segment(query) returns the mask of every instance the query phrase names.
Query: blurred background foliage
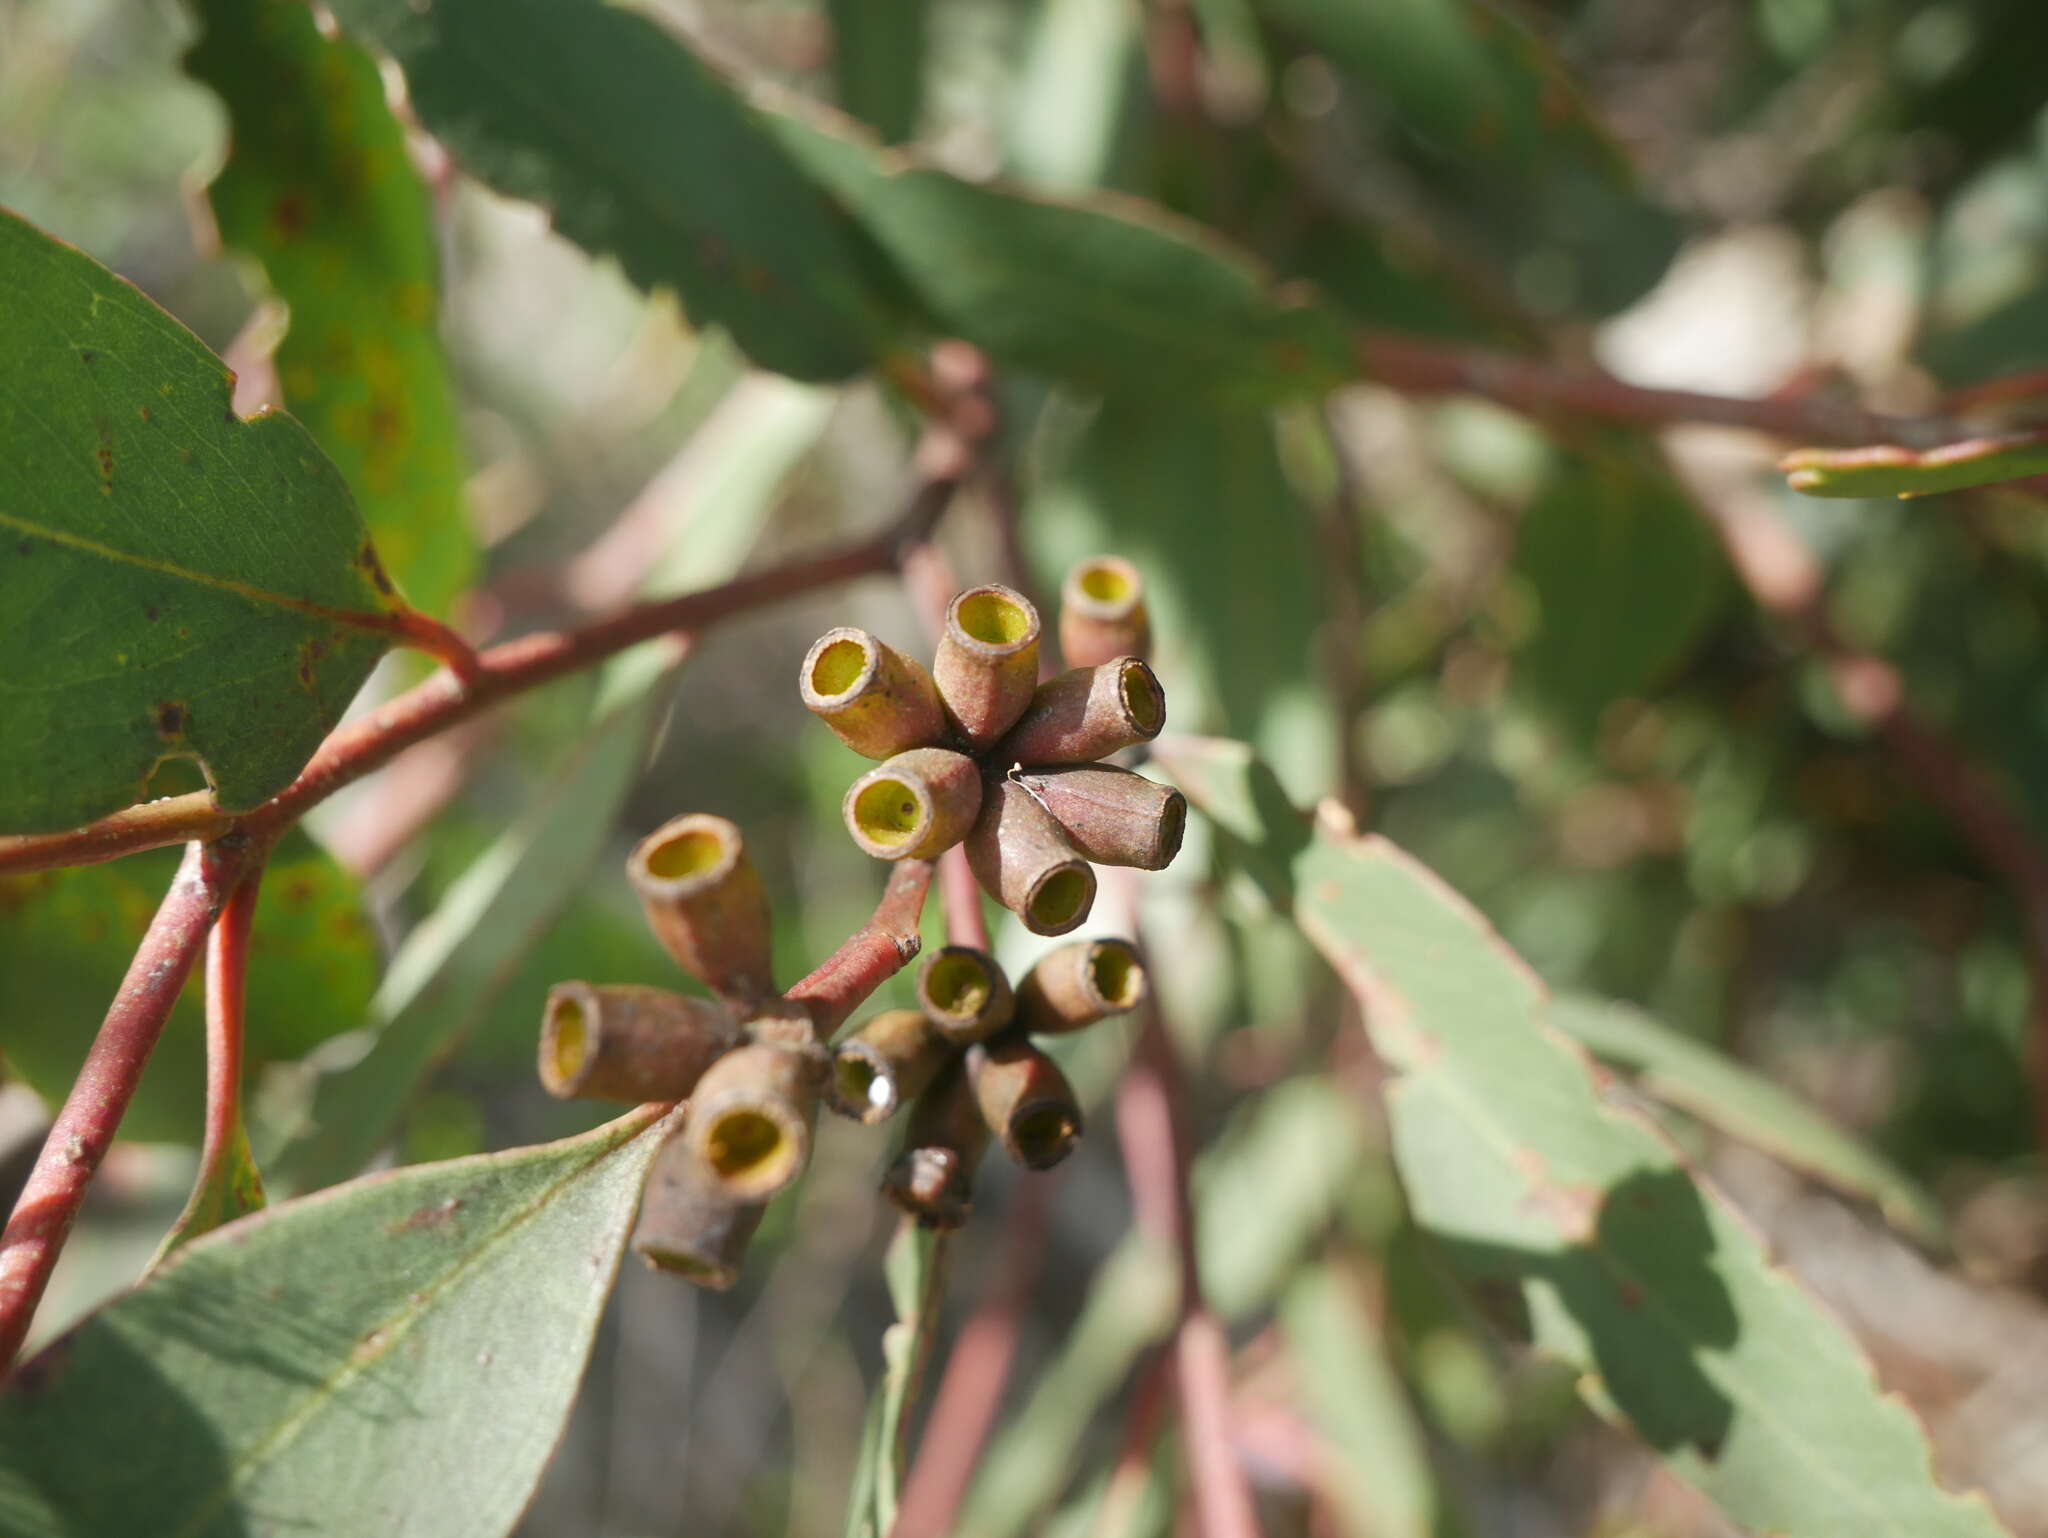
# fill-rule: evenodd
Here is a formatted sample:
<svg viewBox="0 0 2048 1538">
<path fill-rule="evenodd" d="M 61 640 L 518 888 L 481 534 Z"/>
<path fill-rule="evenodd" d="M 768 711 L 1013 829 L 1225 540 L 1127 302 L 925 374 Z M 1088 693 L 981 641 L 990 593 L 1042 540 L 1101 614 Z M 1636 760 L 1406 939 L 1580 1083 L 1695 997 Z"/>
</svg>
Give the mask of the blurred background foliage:
<svg viewBox="0 0 2048 1538">
<path fill-rule="evenodd" d="M 1943 1218 L 1909 1244 L 1862 1205 L 1714 1133 L 1713 1092 L 1658 1110 L 1929 1421 L 1945 1474 L 1987 1488 L 2016 1533 L 2047 1533 L 2048 1205 L 2022 1065 L 2030 983 L 2012 899 L 1838 700 L 1817 662 L 1743 591 L 1672 461 L 1713 447 L 1354 386 L 1318 409 L 1091 396 L 1007 371 L 1001 453 L 946 530 L 956 569 L 1051 591 L 1073 557 L 1114 549 L 1146 571 L 1174 727 L 1254 742 L 1298 803 L 1335 793 L 1474 901 L 1555 989 L 1629 1000 L 1865 1139 Z M 1811 390 L 1919 413 L 1950 389 L 2048 359 L 2048 7 L 2017 0 L 641 0 L 741 75 L 837 104 L 965 177 L 1135 195 L 1213 227 L 1366 324 L 1604 363 L 1635 382 L 1748 394 Z M 539 1141 L 599 1119 L 541 1094 L 531 1068 L 540 997 L 557 978 L 677 983 L 618 875 L 631 840 L 679 809 L 738 819 L 773 886 L 782 970 L 797 975 L 866 916 L 880 876 L 839 831 L 838 800 L 858 761 L 803 716 L 793 674 L 811 636 L 845 622 L 922 651 L 916 616 L 892 586 L 869 583 L 721 626 L 673 672 L 641 657 L 546 689 L 337 798 L 312 819 L 303 885 L 273 869 L 250 993 L 267 1060 L 258 1125 L 287 1189 L 339 1178 L 382 1144 L 408 1162 Z M 1712 1534 L 1726 1522 L 1589 1411 L 1404 1217 L 1363 1043 L 1335 980 L 1200 825 L 1175 868 L 1145 882 L 1143 924 L 1168 1019 L 1193 1068 L 1207 1287 L 1238 1343 L 1245 1444 L 1269 1533 Z M 911 418 L 876 384 L 818 387 L 750 371 L 736 347 L 461 172 L 413 133 L 440 250 L 441 334 L 479 580 L 451 615 L 476 636 L 512 635 L 886 523 L 906 489 Z M 635 1270 L 623 1278 L 569 1433 L 524 1534 L 836 1533 L 889 1306 L 880 1275 L 879 1138 L 829 1121 L 812 1175 L 772 1210 L 739 1289 L 711 1296 Z M 261 268 L 212 240 L 203 191 L 224 161 L 228 109 L 183 66 L 196 24 L 173 0 L 0 0 L 0 201 L 127 275 L 235 363 L 258 399 L 277 325 Z M 1112 1028 L 1059 1042 L 1097 1129 L 1056 1183 L 1001 1426 L 966 1511 L 974 1532 L 1173 1531 L 1171 1434 L 1110 1478 L 1168 1304 L 1130 1229 L 1106 1097 L 1126 1044 Z M 1742 474 L 1823 562 L 1833 619 L 2048 827 L 2048 521 L 2028 486 L 1900 502 L 1804 502 L 1753 452 Z M 36 1088 L 62 1087 L 149 907 L 92 877 L 78 893 L 9 887 L 32 917 L 0 929 L 10 1065 Z M 118 1149 L 41 1322 L 45 1335 L 129 1279 L 183 1199 L 192 1159 L 172 1141 Z M 954 1273 L 949 1329 L 1021 1260 L 1003 1236 L 1021 1181 L 994 1165 Z M 175 1019 L 138 1137 L 181 1137 L 178 1080 L 198 1103 L 198 1021 Z M 293 1145 L 294 1105 L 350 1093 L 377 1110 L 354 1152 Z M 297 960 L 333 884 L 360 881 L 364 916 L 309 973 Z M 380 1080 L 362 1028 L 407 1019 L 419 1032 L 410 1065 Z M 13 1162 L 29 1158 L 44 1109 L 20 1083 L 0 1098 Z M 1021 965 L 1037 942 L 1006 927 L 998 948 Z M 414 676 L 392 660 L 372 695 Z"/>
</svg>

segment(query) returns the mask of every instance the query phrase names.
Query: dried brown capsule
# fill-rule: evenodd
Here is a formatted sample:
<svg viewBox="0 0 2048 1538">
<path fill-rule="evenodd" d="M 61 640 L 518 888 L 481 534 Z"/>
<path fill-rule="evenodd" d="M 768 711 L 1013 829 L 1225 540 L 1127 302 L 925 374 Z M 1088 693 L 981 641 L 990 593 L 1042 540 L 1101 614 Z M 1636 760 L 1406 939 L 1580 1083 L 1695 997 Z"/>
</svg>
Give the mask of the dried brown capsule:
<svg viewBox="0 0 2048 1538">
<path fill-rule="evenodd" d="M 1165 697 L 1152 670 L 1139 657 L 1125 656 L 1092 668 L 1074 668 L 1039 686 L 1025 712 L 999 746 L 996 757 L 1002 762 L 1035 765 L 1087 764 L 1157 736 L 1166 721 Z"/>
<path fill-rule="evenodd" d="M 725 1291 L 735 1283 L 745 1251 L 760 1223 L 765 1208 L 759 1203 L 737 1201 L 710 1173 L 682 1130 L 677 1133 L 655 1154 L 631 1245 L 652 1267 L 676 1273 L 708 1289 Z"/>
<path fill-rule="evenodd" d="M 1030 790 L 1060 824 L 1079 853 L 1095 864 L 1133 867 L 1150 871 L 1165 869 L 1179 851 L 1185 831 L 1187 804 L 1182 792 L 1133 772 L 1110 766 L 1092 764 L 1061 768 L 1023 768 L 1013 776 Z"/>
<path fill-rule="evenodd" d="M 641 841 L 628 859 L 628 874 L 654 932 L 681 967 L 721 995 L 748 1002 L 771 993 L 771 919 L 764 885 L 746 853 L 740 829 L 727 819 L 700 813 L 674 818 Z"/>
<path fill-rule="evenodd" d="M 956 1058 L 914 1103 L 902 1149 L 884 1178 L 883 1191 L 892 1203 L 930 1228 L 955 1228 L 964 1223 L 971 1209 L 973 1178 L 991 1137 L 962 1061 Z"/>
<path fill-rule="evenodd" d="M 974 761 L 961 754 L 938 748 L 917 748 L 898 754 L 855 780 L 843 798 L 843 817 L 855 842 L 867 853 L 883 860 L 931 859 L 961 840 L 973 825 L 982 797 L 981 777 Z"/>
<path fill-rule="evenodd" d="M 920 1006 L 942 1035 L 957 1044 L 982 1040 L 1003 1028 L 1011 1019 L 1015 999 L 1005 973 L 989 954 L 969 946 L 947 945 L 928 956 L 920 966 L 915 989 Z"/>
<path fill-rule="evenodd" d="M 1059 633 L 1061 653 L 1069 667 L 1090 667 L 1125 656 L 1143 657 L 1149 649 L 1149 623 L 1141 576 L 1130 562 L 1110 554 L 1082 560 L 1069 569 L 1062 588 Z"/>
<path fill-rule="evenodd" d="M 1075 942 L 1055 948 L 1039 959 L 1017 989 L 1017 1027 L 1033 1034 L 1058 1034 L 1081 1029 L 1108 1016 L 1133 1010 L 1144 1000 L 1148 985 L 1147 975 L 1133 947 L 1121 939 L 1108 938 Z"/>
<path fill-rule="evenodd" d="M 911 748 L 942 743 L 951 732 L 933 678 L 923 665 L 856 627 L 838 627 L 823 634 L 805 656 L 799 679 L 803 703 L 856 752 L 880 761 Z"/>
<path fill-rule="evenodd" d="M 970 1047 L 966 1055 L 967 1072 L 985 1123 L 1009 1154 L 1028 1169 L 1045 1170 L 1059 1163 L 1077 1146 L 1082 1130 L 1082 1113 L 1070 1082 L 1054 1061 L 1019 1032 Z"/>
<path fill-rule="evenodd" d="M 600 986 L 572 980 L 552 987 L 547 998 L 540 1043 L 539 1075 L 546 1090 L 557 1097 L 637 1102 L 686 1099 L 710 1065 L 742 1039 L 734 1013 L 716 1002 L 687 998 L 659 988 L 626 985 Z"/>
<path fill-rule="evenodd" d="M 808 1161 L 823 1066 L 820 1052 L 771 1043 L 754 1043 L 729 1052 L 704 1073 L 692 1098 L 686 1136 L 716 1182 L 735 1200 L 763 1202 L 793 1182 Z"/>
<path fill-rule="evenodd" d="M 1041 935 L 1061 935 L 1080 925 L 1092 906 L 1096 888 L 1095 873 L 1073 848 L 1055 820 L 1024 787 L 1007 778 L 986 783 L 980 815 L 966 842 L 968 860 L 982 887 L 1020 918 L 1027 928 Z"/>
<path fill-rule="evenodd" d="M 864 1124 L 879 1124 L 921 1093 L 957 1050 L 922 1010 L 891 1010 L 875 1016 L 835 1047 L 828 1096 L 835 1110 Z"/>
<path fill-rule="evenodd" d="M 971 752 L 979 753 L 999 739 L 1027 708 L 1037 684 L 1040 619 L 1033 605 L 1015 590 L 996 584 L 986 584 L 960 592 L 950 603 L 932 671 L 948 715 Z"/>
</svg>

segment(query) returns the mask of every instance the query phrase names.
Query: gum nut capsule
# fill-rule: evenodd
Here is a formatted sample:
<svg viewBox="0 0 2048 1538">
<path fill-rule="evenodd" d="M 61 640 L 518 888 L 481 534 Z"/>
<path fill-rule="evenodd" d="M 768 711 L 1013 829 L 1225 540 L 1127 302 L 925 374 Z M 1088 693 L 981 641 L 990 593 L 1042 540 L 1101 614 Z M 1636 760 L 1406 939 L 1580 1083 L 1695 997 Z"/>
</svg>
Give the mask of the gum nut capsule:
<svg viewBox="0 0 2048 1538">
<path fill-rule="evenodd" d="M 1032 1170 L 1050 1169 L 1069 1155 L 1081 1137 L 1082 1113 L 1071 1085 L 1056 1063 L 1021 1033 L 1013 1033 L 969 1048 L 966 1055 L 968 1073 L 986 1125 L 1014 1160 Z"/>
<path fill-rule="evenodd" d="M 539 1071 L 544 1088 L 557 1097 L 635 1102 L 687 1099 L 709 1065 L 740 1041 L 741 1031 L 733 1011 L 713 1001 L 687 998 L 664 989 L 627 985 L 600 986 L 571 980 L 549 990 L 541 1034 Z"/>
<path fill-rule="evenodd" d="M 868 632 L 852 627 L 837 627 L 817 639 L 803 660 L 799 688 L 805 706 L 826 723 L 850 749 L 880 761 L 908 749 L 945 742 L 950 732 L 935 681 L 922 664 L 884 644 Z"/>
<path fill-rule="evenodd" d="M 990 1037 L 1010 1022 L 1015 1001 L 1008 978 L 992 956 L 974 947 L 947 945 L 927 956 L 920 965 L 915 986 L 919 1006 L 947 1040 L 962 1044 Z"/>
<path fill-rule="evenodd" d="M 955 1048 L 921 1009 L 886 1011 L 869 1020 L 834 1049 L 828 1098 L 834 1110 L 869 1126 L 884 1121 L 922 1092 L 955 1053 Z"/>
<path fill-rule="evenodd" d="M 714 1180 L 735 1200 L 764 1202 L 794 1181 L 808 1163 L 822 1071 L 820 1053 L 771 1043 L 753 1043 L 728 1052 L 705 1073 L 692 1097 L 685 1135 Z"/>
<path fill-rule="evenodd" d="M 981 886 L 1036 934 L 1057 935 L 1069 932 L 1086 919 L 1096 892 L 1095 872 L 1074 849 L 1055 820 L 1024 787 L 1006 778 L 986 782 L 980 815 L 966 841 L 968 862 Z"/>
<path fill-rule="evenodd" d="M 855 780 L 844 796 L 843 817 L 856 844 L 870 855 L 884 860 L 932 859 L 965 837 L 979 810 L 983 790 L 979 771 L 972 759 L 946 749 L 920 748 L 900 753 Z"/>
<path fill-rule="evenodd" d="M 765 888 L 746 851 L 740 829 L 727 819 L 700 813 L 676 817 L 643 839 L 628 858 L 628 875 L 655 935 L 683 969 L 723 996 L 750 1001 L 773 992 L 771 977 L 771 924 Z"/>
<path fill-rule="evenodd" d="M 1040 686 L 1022 716 L 1000 745 L 996 755 L 1001 761 L 1035 766 L 1088 763 L 1156 737 L 1165 724 L 1165 695 L 1150 667 L 1139 658 L 1127 656 L 1094 667 L 1071 669 Z"/>
<path fill-rule="evenodd" d="M 1047 953 L 1034 966 L 1017 989 L 1017 1028 L 1030 1034 L 1061 1034 L 1081 1029 L 1104 1018 L 1136 1009 L 1146 995 L 1148 979 L 1134 948 L 1122 939 L 1105 938 L 1068 943 Z"/>
<path fill-rule="evenodd" d="M 914 1103 L 901 1151 L 884 1177 L 883 1192 L 892 1203 L 927 1227 L 950 1229 L 963 1225 L 971 1209 L 973 1180 L 991 1136 L 963 1062 L 957 1055 Z"/>
<path fill-rule="evenodd" d="M 1027 767 L 1016 770 L 1013 777 L 1031 792 L 1061 825 L 1076 850 L 1093 863 L 1155 871 L 1164 869 L 1178 853 L 1185 832 L 1187 804 L 1182 792 L 1133 772 L 1110 766 L 1093 764 L 1069 767 Z"/>
<path fill-rule="evenodd" d="M 1149 623 L 1141 575 L 1131 563 L 1111 554 L 1078 561 L 1069 571 L 1062 586 L 1059 635 L 1062 656 L 1069 667 L 1091 667 L 1124 656 L 1144 657 L 1149 649 Z"/>
<path fill-rule="evenodd" d="M 682 1130 L 676 1132 L 655 1155 L 631 1243 L 634 1250 L 652 1267 L 674 1273 L 710 1290 L 727 1290 L 736 1282 L 743 1256 L 761 1221 L 765 1209 L 761 1204 L 736 1200 L 706 1168 Z"/>
<path fill-rule="evenodd" d="M 996 742 L 1013 724 L 1031 701 L 1037 682 L 1040 619 L 1033 605 L 1015 590 L 996 584 L 986 584 L 963 591 L 950 602 L 932 673 L 948 715 L 970 751 L 977 754 Z"/>
</svg>

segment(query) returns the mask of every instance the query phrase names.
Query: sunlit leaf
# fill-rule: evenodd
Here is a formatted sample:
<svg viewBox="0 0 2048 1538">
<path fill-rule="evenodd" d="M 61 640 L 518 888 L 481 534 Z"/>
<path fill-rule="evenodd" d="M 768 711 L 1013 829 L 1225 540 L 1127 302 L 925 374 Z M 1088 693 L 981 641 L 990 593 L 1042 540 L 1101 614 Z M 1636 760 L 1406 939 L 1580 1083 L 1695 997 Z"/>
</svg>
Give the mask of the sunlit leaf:
<svg viewBox="0 0 2048 1538">
<path fill-rule="evenodd" d="M 1796 451 L 1779 462 L 1792 488 L 1812 496 L 1855 498 L 1890 496 L 1906 498 L 1987 485 L 2048 473 L 2048 434 L 2028 431 L 1981 436 L 1921 451 L 1891 444 L 1844 450 L 1812 448 Z"/>
</svg>

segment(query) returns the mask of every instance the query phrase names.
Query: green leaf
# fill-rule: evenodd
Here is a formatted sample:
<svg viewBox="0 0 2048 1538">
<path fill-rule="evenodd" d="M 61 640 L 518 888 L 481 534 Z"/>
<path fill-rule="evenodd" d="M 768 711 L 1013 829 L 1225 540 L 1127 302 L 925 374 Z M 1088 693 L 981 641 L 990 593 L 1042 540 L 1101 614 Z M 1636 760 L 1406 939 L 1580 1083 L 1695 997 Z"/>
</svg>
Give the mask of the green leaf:
<svg viewBox="0 0 2048 1538">
<path fill-rule="evenodd" d="M 0 832 L 53 831 L 85 822 L 139 799 L 152 768 L 167 756 L 199 757 L 224 808 L 246 811 L 288 784 L 335 722 L 395 633 L 398 604 L 341 477 L 297 421 L 271 412 L 243 422 L 230 409 L 230 373 L 191 333 L 98 263 L 0 210 L 0 335 L 8 339 L 0 387 L 0 665 Z"/>
<path fill-rule="evenodd" d="M 99 865 L 0 877 L 0 1049 L 17 1075 L 54 1105 L 68 1092 L 130 959 L 179 863 L 179 851 L 166 848 Z M 294 830 L 278 843 L 266 866 L 251 941 L 246 1012 L 246 1073 L 251 1083 L 266 1064 L 300 1058 L 328 1039 L 359 1025 L 377 982 L 379 958 L 356 881 L 303 833 Z M 123 1122 L 123 1137 L 198 1142 L 202 1117 L 205 1055 L 202 980 L 196 971 L 172 1014 Z"/>
<path fill-rule="evenodd" d="M 648 18 L 597 0 L 335 0 L 340 20 L 398 60 L 419 118 L 477 175 L 501 192 L 545 205 L 559 231 L 596 253 L 615 256 L 636 284 L 674 288 L 697 325 L 722 324 L 758 364 L 798 378 L 835 381 L 863 370 L 892 336 L 884 267 L 717 73 Z"/>
<path fill-rule="evenodd" d="M 845 111 L 869 125 L 887 143 L 913 138 L 923 102 L 927 33 L 927 0 L 830 0 L 831 60 L 839 104 Z"/>
<path fill-rule="evenodd" d="M 1417 1218 L 1473 1277 L 1511 1277 L 1523 1283 L 1538 1342 L 1583 1371 L 1582 1389 L 1596 1408 L 1628 1425 L 1742 1526 L 1773 1533 L 1991 1537 L 2002 1530 L 1983 1502 L 1946 1493 L 1935 1481 L 1924 1434 L 1901 1403 L 1880 1393 L 1869 1363 L 1839 1326 L 1763 1253 L 1754 1233 L 1693 1177 L 1651 1125 L 1601 1100 L 1583 1054 L 1546 1023 L 1543 986 L 1464 902 L 1393 845 L 1325 825 L 1297 862 L 1297 920 L 1360 999 L 1376 1049 L 1397 1076 L 1388 1098 L 1396 1155 Z"/>
<path fill-rule="evenodd" d="M 406 937 L 368 1013 L 375 1044 L 358 1061 L 317 1081 L 307 1122 L 278 1155 L 265 1161 L 273 1188 L 301 1192 L 351 1176 L 386 1142 L 411 1096 L 483 1019 L 536 942 L 555 921 L 610 843 L 619 812 L 642 770 L 679 658 L 668 642 L 635 647 L 605 667 L 585 733 L 543 797 L 457 880 L 436 911 Z M 672 524 L 682 536 L 656 565 L 643 590 L 650 595 L 686 590 L 722 580 L 737 570 L 761 529 L 785 478 L 822 433 L 835 397 L 830 393 L 763 377 L 742 385 L 702 431 L 731 446 L 718 460 L 697 465 Z"/>
<path fill-rule="evenodd" d="M 1641 446 L 1616 437 L 1611 452 L 1569 459 L 1522 517 L 1513 565 L 1538 608 L 1535 632 L 1516 657 L 1516 679 L 1575 730 L 1590 735 L 1608 704 L 1652 688 L 1674 672 L 1707 632 L 1728 590 L 1724 557 L 1711 530 L 1683 492 Z"/>
<path fill-rule="evenodd" d="M 1382 1332 L 1353 1285 L 1332 1265 L 1304 1272 L 1281 1299 L 1280 1320 L 1305 1409 L 1332 1452 L 1323 1462 L 1324 1477 L 1347 1532 L 1379 1538 L 1428 1538 L 1439 1530 L 1439 1498 L 1423 1435 L 1407 1395 L 1387 1356 Z"/>
<path fill-rule="evenodd" d="M 172 1538 L 234 1538 L 259 1531 L 336 1538 L 373 1532 L 434 1534 L 434 1538 L 500 1538 L 515 1525 L 561 1433 L 661 1130 L 645 1107 L 584 1136 L 550 1145 L 385 1173 L 242 1220 L 183 1249 L 141 1288 L 106 1308 L 24 1366 L 0 1396 L 0 1529 L 18 1538 L 147 1533 Z"/>
<path fill-rule="evenodd" d="M 345 38 L 322 39 L 310 8 L 267 0 L 196 0 L 204 35 L 186 60 L 189 72 L 218 92 L 229 112 L 230 156 L 208 193 L 223 241 L 261 263 L 273 292 L 290 306 L 289 328 L 274 359 L 286 401 L 347 479 L 390 573 L 415 604 L 441 615 L 472 580 L 477 557 L 464 506 L 465 468 L 452 378 L 436 332 L 439 257 L 428 194 L 408 155 L 403 128 L 388 107 L 377 63 Z"/>
<path fill-rule="evenodd" d="M 1891 444 L 1843 450 L 1811 448 L 1798 450 L 1779 462 L 1793 489 L 1817 497 L 1859 498 L 1885 496 L 1908 498 L 1999 483 L 2048 473 L 2048 432 L 2026 431 L 1987 435 L 1920 451 Z"/>
<path fill-rule="evenodd" d="M 266 1194 L 245 1129 L 239 1118 L 233 1132 L 210 1165 L 204 1158 L 192 1194 L 164 1238 L 151 1262 L 152 1270 L 179 1249 L 230 1222 L 265 1208 Z"/>
<path fill-rule="evenodd" d="M 1853 1197 L 1871 1201 L 1893 1223 L 1928 1246 L 1943 1245 L 1945 1229 L 1939 1204 L 1912 1179 L 1785 1089 L 1707 1046 L 1625 1004 L 1568 994 L 1552 1000 L 1548 1020 L 1604 1062 L 1635 1073 L 1641 1090 Z"/>
<path fill-rule="evenodd" d="M 871 1399 L 849 1504 L 846 1538 L 887 1538 L 895 1529 L 910 1415 L 938 1331 L 946 1273 L 950 1232 L 928 1229 L 906 1217 L 900 1220 L 885 1259 L 885 1277 L 897 1319 L 883 1334 L 884 1374 Z"/>
<path fill-rule="evenodd" d="M 1354 374 L 1350 341 L 1340 321 L 1302 294 L 1278 291 L 1251 259 L 1204 228 L 1136 200 L 1103 196 L 1066 200 L 968 181 L 841 133 L 818 113 L 793 109 L 762 115 L 794 155 L 862 224 L 921 302 L 931 330 L 973 342 L 1002 362 L 1089 389 L 1181 402 L 1193 398 L 1254 404 L 1322 393 Z"/>
</svg>

